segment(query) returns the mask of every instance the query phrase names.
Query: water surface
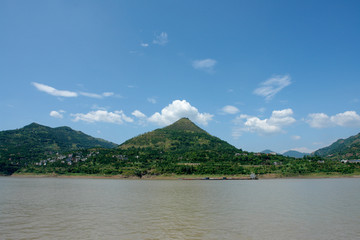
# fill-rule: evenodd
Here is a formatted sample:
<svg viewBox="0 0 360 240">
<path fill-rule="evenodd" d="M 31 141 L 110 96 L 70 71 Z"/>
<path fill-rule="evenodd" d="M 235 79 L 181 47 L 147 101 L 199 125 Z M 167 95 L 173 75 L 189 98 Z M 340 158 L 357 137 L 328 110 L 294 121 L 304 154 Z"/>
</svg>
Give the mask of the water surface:
<svg viewBox="0 0 360 240">
<path fill-rule="evenodd" d="M 341 239 L 360 239 L 360 179 L 294 179 L 247 181 L 218 181 L 144 180 L 80 179 L 41 178 L 24 178 L 0 177 L 0 239 L 162 239 L 272 239 L 276 240 L 289 239 L 295 240 L 300 239 L 336 240 Z"/>
</svg>

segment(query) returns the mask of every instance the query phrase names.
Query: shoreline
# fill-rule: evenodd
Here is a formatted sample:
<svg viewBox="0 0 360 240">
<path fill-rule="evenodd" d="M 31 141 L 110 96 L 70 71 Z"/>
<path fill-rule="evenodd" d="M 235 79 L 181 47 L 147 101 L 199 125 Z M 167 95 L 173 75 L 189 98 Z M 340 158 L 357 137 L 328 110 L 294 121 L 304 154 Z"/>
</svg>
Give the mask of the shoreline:
<svg viewBox="0 0 360 240">
<path fill-rule="evenodd" d="M 156 175 L 158 176 L 150 175 L 145 175 L 141 178 L 136 176 L 112 175 L 80 175 L 82 174 L 76 175 L 48 174 L 14 174 L 6 177 L 21 178 L 61 178 L 84 179 L 107 179 L 130 180 L 192 180 L 225 180 L 242 180 L 249 179 L 249 176 L 241 175 Z M 345 178 L 360 178 L 360 175 L 352 175 L 330 174 L 314 174 L 291 176 L 283 176 L 276 174 L 267 174 L 263 175 L 258 175 L 258 180 L 279 179 L 323 179 L 330 178 L 328 179 Z M 225 177 L 227 179 L 221 179 Z M 209 178 L 211 179 L 204 179 Z"/>
</svg>

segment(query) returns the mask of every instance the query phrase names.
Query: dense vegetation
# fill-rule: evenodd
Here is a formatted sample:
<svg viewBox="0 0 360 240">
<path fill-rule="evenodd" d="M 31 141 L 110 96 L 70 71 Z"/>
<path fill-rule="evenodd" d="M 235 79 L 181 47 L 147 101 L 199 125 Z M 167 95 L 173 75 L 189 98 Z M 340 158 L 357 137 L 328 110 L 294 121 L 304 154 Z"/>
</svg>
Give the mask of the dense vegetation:
<svg viewBox="0 0 360 240">
<path fill-rule="evenodd" d="M 329 159 L 337 160 L 346 159 L 359 159 L 360 157 L 360 133 L 358 134 L 350 137 L 346 139 L 340 139 L 335 142 L 329 146 L 324 148 L 322 148 L 314 152 L 314 155 L 319 156 L 325 157 Z"/>
<path fill-rule="evenodd" d="M 79 131 L 75 131 L 68 127 L 64 127 L 52 128 L 33 123 L 20 129 L 15 130 L 1 131 L 0 134 L 0 162 L 1 172 L 9 173 L 27 164 L 33 163 L 58 153 L 67 152 L 82 149 L 86 149 L 94 147 L 112 148 L 118 145 L 99 139 L 94 138 Z"/>
<path fill-rule="evenodd" d="M 279 155 L 256 154 L 244 152 L 233 154 L 230 152 L 224 152 L 219 156 L 212 155 L 205 151 L 191 152 L 183 154 L 174 154 L 170 152 L 165 152 L 147 149 L 140 150 L 135 148 L 124 150 L 119 149 L 105 150 L 85 150 L 81 152 L 74 153 L 70 159 L 61 161 L 49 162 L 45 165 L 29 165 L 20 170 L 24 173 L 37 173 L 74 174 L 79 173 L 109 175 L 137 176 L 150 175 L 167 175 L 171 174 L 186 175 L 192 174 L 203 175 L 250 175 L 251 173 L 262 174 L 276 174 L 280 176 L 297 176 L 315 173 L 320 174 L 346 174 L 359 173 L 359 164 L 342 163 L 338 161 L 324 160 L 318 157 L 306 157 L 302 159 L 289 158 Z M 80 159 L 86 156 L 90 156 L 84 161 L 75 161 L 76 158 Z"/>
<path fill-rule="evenodd" d="M 258 175 L 267 174 L 276 174 L 280 176 L 294 176 L 312 174 L 360 174 L 359 164 L 347 163 L 324 159 L 318 156 L 309 156 L 299 159 L 266 153 L 251 153 L 238 149 L 224 141 L 209 134 L 195 125 L 189 119 L 182 119 L 167 127 L 144 134 L 129 140 L 118 147 L 110 149 L 98 148 L 85 148 L 44 156 L 20 166 L 8 161 L 0 163 L 0 168 L 4 174 L 10 174 L 15 171 L 20 173 L 55 174 L 89 174 L 130 176 L 159 175 L 249 175 L 253 173 Z"/>
</svg>

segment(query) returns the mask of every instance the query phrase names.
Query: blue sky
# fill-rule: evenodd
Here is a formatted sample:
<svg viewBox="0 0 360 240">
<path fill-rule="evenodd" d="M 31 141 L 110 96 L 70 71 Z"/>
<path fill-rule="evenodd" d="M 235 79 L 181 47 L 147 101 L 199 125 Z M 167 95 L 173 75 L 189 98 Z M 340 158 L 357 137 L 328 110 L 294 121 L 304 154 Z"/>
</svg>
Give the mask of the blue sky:
<svg viewBox="0 0 360 240">
<path fill-rule="evenodd" d="M 360 1 L 295 1 L 291 0 L 235 1 L 159 1 L 89 1 L 4 1 L 0 1 L 0 93 L 0 130 L 17 129 L 34 122 L 53 127 L 68 126 L 93 136 L 119 143 L 138 135 L 167 125 L 182 117 L 188 117 L 205 130 L 239 148 L 249 151 L 260 151 L 267 149 L 282 152 L 291 149 L 309 152 L 328 145 L 340 138 L 345 138 L 359 133 L 360 123 Z"/>
</svg>

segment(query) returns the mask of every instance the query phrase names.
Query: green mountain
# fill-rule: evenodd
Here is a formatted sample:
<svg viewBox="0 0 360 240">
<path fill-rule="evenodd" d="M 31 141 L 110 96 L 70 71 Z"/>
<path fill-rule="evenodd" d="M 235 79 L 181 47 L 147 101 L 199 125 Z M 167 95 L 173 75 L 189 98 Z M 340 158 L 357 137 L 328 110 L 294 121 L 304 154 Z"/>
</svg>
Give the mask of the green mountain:
<svg viewBox="0 0 360 240">
<path fill-rule="evenodd" d="M 345 139 L 340 139 L 335 142 L 329 146 L 324 148 L 322 148 L 314 152 L 313 155 L 318 156 L 324 157 L 335 160 L 346 159 L 359 159 L 360 157 L 360 133 L 358 134 Z"/>
<path fill-rule="evenodd" d="M 260 153 L 268 154 L 275 153 L 275 152 L 269 149 L 265 149 L 267 150 L 264 150 Z"/>
<path fill-rule="evenodd" d="M 240 163 L 248 164 L 255 163 L 257 164 L 263 160 L 260 155 L 254 158 L 241 150 L 216 137 L 211 135 L 197 126 L 187 118 L 183 118 L 174 123 L 169 126 L 149 132 L 133 138 L 125 142 L 116 148 L 108 149 L 91 149 L 79 151 L 74 151 L 64 156 L 51 156 L 47 158 L 43 158 L 39 161 L 27 165 L 18 170 L 19 173 L 35 173 L 47 174 L 51 173 L 62 174 L 70 173 L 91 174 L 104 174 L 128 176 L 141 176 L 146 175 L 151 176 L 165 174 L 250 174 L 252 169 L 245 169 Z"/>
<path fill-rule="evenodd" d="M 0 161 L 7 161 L 20 165 L 38 160 L 42 157 L 53 154 L 67 152 L 75 150 L 93 148 L 112 148 L 117 146 L 116 144 L 100 139 L 94 138 L 79 131 L 75 131 L 68 127 L 63 127 L 53 128 L 34 123 L 33 123 L 20 129 L 3 131 L 0 132 Z"/>
<path fill-rule="evenodd" d="M 305 156 L 310 155 L 309 153 L 305 153 L 293 150 L 289 150 L 289 151 L 283 153 L 282 155 L 285 156 L 297 158 L 303 158 Z"/>
<path fill-rule="evenodd" d="M 169 126 L 149 132 L 133 138 L 114 148 L 91 148 L 96 146 L 105 147 L 111 147 L 115 144 L 101 145 L 105 142 L 94 139 L 80 132 L 74 131 L 67 127 L 55 128 L 54 129 L 36 124 L 32 124 L 22 129 L 17 130 L 0 132 L 0 151 L 2 162 L 0 159 L 0 173 L 9 175 L 15 172 L 22 174 L 85 174 L 118 175 L 125 177 L 149 177 L 161 175 L 225 175 L 276 174 L 280 176 L 296 176 L 306 174 L 321 173 L 351 174 L 360 172 L 358 164 L 344 164 L 338 161 L 326 160 L 326 164 L 318 157 L 309 156 L 304 159 L 294 159 L 279 155 L 247 152 L 237 148 L 218 138 L 211 135 L 197 126 L 188 119 L 183 118 Z M 65 154 L 59 151 L 70 151 Z M 84 141 L 84 135 L 88 137 Z"/>
<path fill-rule="evenodd" d="M 160 150 L 164 152 L 179 153 L 194 152 L 198 151 L 210 153 L 229 152 L 235 153 L 239 150 L 225 141 L 211 135 L 200 128 L 187 118 L 183 118 L 166 127 L 149 132 L 133 138 L 125 142 L 118 147 L 121 149 L 128 149 L 132 148 L 139 149 L 143 149 Z"/>
<path fill-rule="evenodd" d="M 287 151 L 282 154 L 279 154 L 271 150 L 267 149 L 265 151 L 264 149 L 261 153 L 267 154 L 278 155 L 282 155 L 288 157 L 298 158 L 302 158 L 307 155 L 309 155 L 308 153 L 304 153 L 293 150 L 291 150 Z"/>
</svg>

